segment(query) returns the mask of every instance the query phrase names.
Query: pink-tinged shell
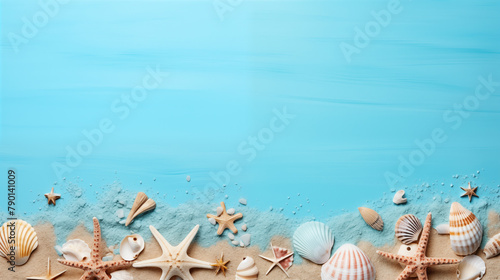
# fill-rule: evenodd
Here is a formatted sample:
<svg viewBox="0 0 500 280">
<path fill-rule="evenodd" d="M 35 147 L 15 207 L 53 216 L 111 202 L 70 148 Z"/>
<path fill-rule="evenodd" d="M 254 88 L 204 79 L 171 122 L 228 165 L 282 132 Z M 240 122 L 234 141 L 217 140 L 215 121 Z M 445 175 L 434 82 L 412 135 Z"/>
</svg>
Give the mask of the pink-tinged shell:
<svg viewBox="0 0 500 280">
<path fill-rule="evenodd" d="M 293 252 L 285 248 L 282 248 L 274 246 L 272 248 L 275 254 L 277 259 L 279 259 Z M 286 270 L 292 266 L 294 258 L 293 259 L 293 255 L 291 255 L 291 256 L 285 259 L 280 262 L 281 266 Z"/>
<path fill-rule="evenodd" d="M 335 254 L 322 266 L 321 273 L 321 280 L 375 280 L 376 273 L 372 263 L 366 254 L 356 246 L 351 244 L 345 244 L 339 248 Z"/>
<path fill-rule="evenodd" d="M 484 253 L 485 253 L 487 259 L 494 257 L 500 254 L 500 233 L 498 233 L 498 234 L 494 236 L 489 240 L 484 249 Z"/>
<path fill-rule="evenodd" d="M 453 250 L 457 255 L 464 256 L 475 253 L 480 246 L 482 241 L 483 229 L 481 223 L 473 213 L 456 202 L 451 205 L 449 223 L 450 221 L 450 236 L 451 246 Z"/>
</svg>

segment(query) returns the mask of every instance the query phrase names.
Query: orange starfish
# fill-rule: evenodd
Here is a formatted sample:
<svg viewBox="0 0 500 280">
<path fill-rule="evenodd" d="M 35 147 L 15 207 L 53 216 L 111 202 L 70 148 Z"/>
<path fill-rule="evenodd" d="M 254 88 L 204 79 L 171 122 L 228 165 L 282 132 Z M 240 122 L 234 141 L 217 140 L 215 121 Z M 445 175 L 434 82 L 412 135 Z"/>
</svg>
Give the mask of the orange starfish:
<svg viewBox="0 0 500 280">
<path fill-rule="evenodd" d="M 55 206 L 56 204 L 56 200 L 60 198 L 61 196 L 60 194 L 54 193 L 54 188 L 53 186 L 50 193 L 46 193 L 44 196 L 48 199 L 48 203 L 49 205 L 52 204 Z"/>
<path fill-rule="evenodd" d="M 98 219 L 94 217 L 93 219 L 94 227 L 94 241 L 92 249 L 91 260 L 88 262 L 81 262 L 62 260 L 58 260 L 58 262 L 64 265 L 84 270 L 84 274 L 81 276 L 80 280 L 90 280 L 94 279 L 99 280 L 109 280 L 112 278 L 107 274 L 108 270 L 113 270 L 130 267 L 132 264 L 132 262 L 126 261 L 108 261 L 106 262 L 102 261 L 101 256 L 100 248 L 101 244 L 101 231 Z"/>
<path fill-rule="evenodd" d="M 462 187 L 460 188 L 466 192 L 460 197 L 468 196 L 469 198 L 470 203 L 471 201 L 473 196 L 478 197 L 479 197 L 476 193 L 476 189 L 477 191 L 478 187 L 475 187 L 473 190 L 471 187 L 471 183 L 469 181 L 468 186 L 468 188 L 467 189 Z"/>
<path fill-rule="evenodd" d="M 215 264 L 211 264 L 212 267 L 216 267 L 216 273 L 215 271 L 216 276 L 219 272 L 222 272 L 224 276 L 226 276 L 227 266 L 225 265 L 231 261 L 224 261 L 224 256 L 222 252 L 220 259 L 216 259 L 216 263 Z"/>
<path fill-rule="evenodd" d="M 244 216 L 240 213 L 233 215 L 229 215 L 226 210 L 226 207 L 223 201 L 221 204 L 223 210 L 221 215 L 219 216 L 213 215 L 211 214 L 207 214 L 207 218 L 212 218 L 219 224 L 219 228 L 218 229 L 217 234 L 220 235 L 223 233 L 226 228 L 229 228 L 232 232 L 236 234 L 238 231 L 234 224 L 235 220 L 241 219 Z"/>
<path fill-rule="evenodd" d="M 431 266 L 441 265 L 446 264 L 457 264 L 462 261 L 456 259 L 440 258 L 430 258 L 426 257 L 426 251 L 430 235 L 430 231 L 432 222 L 432 215 L 430 212 L 427 217 L 420 241 L 419 240 L 418 247 L 416 253 L 413 257 L 408 257 L 400 255 L 377 251 L 378 254 L 386 258 L 397 261 L 401 263 L 406 265 L 406 267 L 402 273 L 398 276 L 397 280 L 402 280 L 409 279 L 412 274 L 416 273 L 419 280 L 427 280 L 427 268 Z"/>
</svg>

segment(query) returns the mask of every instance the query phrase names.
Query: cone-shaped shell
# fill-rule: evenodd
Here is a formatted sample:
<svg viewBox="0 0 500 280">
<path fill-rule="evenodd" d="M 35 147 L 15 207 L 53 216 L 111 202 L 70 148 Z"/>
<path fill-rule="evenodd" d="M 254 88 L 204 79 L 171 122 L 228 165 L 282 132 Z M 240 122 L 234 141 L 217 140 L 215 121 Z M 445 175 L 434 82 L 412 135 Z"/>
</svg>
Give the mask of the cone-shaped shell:
<svg viewBox="0 0 500 280">
<path fill-rule="evenodd" d="M 330 257 L 332 248 L 334 244 L 334 237 L 330 228 L 322 223 L 313 221 L 302 224 L 295 232 L 293 236 L 293 243 L 295 250 L 301 256 L 317 264 L 324 264 Z"/>
<path fill-rule="evenodd" d="M 134 215 L 137 211 L 148 199 L 147 195 L 145 193 L 141 192 L 140 191 L 137 195 L 133 205 L 126 220 L 126 226 L 128 226 L 132 221 L 135 216 Z"/>
<path fill-rule="evenodd" d="M 74 239 L 68 241 L 64 243 L 61 250 L 65 259 L 71 261 L 78 261 L 76 262 L 85 261 L 90 261 L 91 251 L 91 250 L 87 243 L 82 240 L 78 239 Z"/>
<path fill-rule="evenodd" d="M 129 235 L 125 237 L 122 241 L 120 245 L 120 255 L 124 260 L 131 261 L 135 260 L 144 249 L 145 245 L 145 243 L 143 239 L 140 235 L 136 234 L 132 234 L 134 235 Z"/>
<path fill-rule="evenodd" d="M 500 233 L 496 235 L 489 240 L 484 249 L 484 253 L 485 253 L 487 259 L 494 257 L 500 254 Z"/>
<path fill-rule="evenodd" d="M 4 223 L 0 229 L 0 256 L 10 260 L 12 253 L 14 254 L 15 262 L 16 266 L 21 266 L 27 262 L 31 254 L 38 246 L 38 239 L 35 231 L 31 225 L 22 220 L 15 220 Z M 10 249 L 14 246 L 13 253 Z"/>
<path fill-rule="evenodd" d="M 249 257 L 245 257 L 243 261 L 241 262 L 237 268 L 235 280 L 254 280 L 258 279 L 258 274 L 259 272 L 257 267 L 253 258 Z"/>
<path fill-rule="evenodd" d="M 371 261 L 365 253 L 355 245 L 349 244 L 345 244 L 339 248 L 331 258 L 322 266 L 321 273 L 321 280 L 375 280 L 375 270 Z"/>
<path fill-rule="evenodd" d="M 380 215 L 375 211 L 371 209 L 363 207 L 359 207 L 358 209 L 361 215 L 365 222 L 373 228 L 379 231 L 383 231 L 384 223 Z"/>
<path fill-rule="evenodd" d="M 130 222 L 132 221 L 138 216 L 144 213 L 152 210 L 156 208 L 156 204 L 154 200 L 150 198 L 148 200 L 141 205 L 137 211 L 133 214 Z M 128 225 L 126 222 L 126 226 Z"/>
<path fill-rule="evenodd" d="M 450 234 L 451 246 L 454 252 L 458 255 L 463 256 L 472 254 L 477 251 L 482 242 L 483 229 L 480 222 L 473 213 L 456 202 L 451 205 L 449 223 L 450 221 Z"/>
<path fill-rule="evenodd" d="M 419 219 L 413 215 L 409 214 L 401 217 L 397 222 L 395 228 L 395 234 L 398 239 L 404 244 L 410 244 L 418 241 L 420 234 L 422 231 L 422 225 Z"/>
<path fill-rule="evenodd" d="M 486 272 L 486 265 L 484 261 L 480 257 L 476 255 L 466 256 L 461 262 L 458 267 L 457 272 L 457 280 L 478 280 L 482 279 Z"/>
</svg>

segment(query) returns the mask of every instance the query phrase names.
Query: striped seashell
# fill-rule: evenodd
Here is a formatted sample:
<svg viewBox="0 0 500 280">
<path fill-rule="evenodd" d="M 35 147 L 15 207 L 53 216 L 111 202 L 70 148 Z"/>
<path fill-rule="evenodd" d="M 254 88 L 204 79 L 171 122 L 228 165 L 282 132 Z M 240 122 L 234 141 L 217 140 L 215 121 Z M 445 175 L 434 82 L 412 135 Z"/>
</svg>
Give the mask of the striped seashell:
<svg viewBox="0 0 500 280">
<path fill-rule="evenodd" d="M 422 225 L 419 219 L 415 215 L 408 214 L 400 217 L 396 224 L 395 229 L 395 234 L 398 239 L 404 244 L 410 244 L 414 242 L 417 242 L 422 231 Z"/>
<path fill-rule="evenodd" d="M 14 261 L 16 266 L 20 266 L 24 264 L 28 261 L 31 254 L 38 246 L 38 238 L 36 233 L 32 226 L 23 220 L 15 220 L 4 223 L 0 229 L 0 256 L 5 258 L 10 261 Z M 12 256 L 11 247 L 14 246 L 14 255 Z M 13 240 L 16 243 L 12 243 Z"/>
<path fill-rule="evenodd" d="M 472 254 L 477 251 L 482 242 L 483 229 L 481 223 L 473 213 L 455 201 L 451 207 L 449 220 L 450 226 L 450 234 L 451 246 L 453 250 L 457 255 L 464 256 Z"/>
<path fill-rule="evenodd" d="M 356 246 L 351 244 L 345 244 L 339 248 L 335 254 L 321 267 L 321 280 L 374 280 L 376 273 L 372 263 L 366 254 Z"/>
<path fill-rule="evenodd" d="M 330 257 L 332 248 L 334 244 L 334 236 L 332 230 L 326 225 L 319 222 L 313 221 L 302 224 L 295 232 L 293 236 L 293 246 L 299 255 L 317 264 L 324 264 Z"/>
<path fill-rule="evenodd" d="M 384 223 L 380 215 L 375 211 L 371 209 L 363 207 L 359 207 L 358 209 L 362 217 L 367 224 L 373 228 L 379 231 L 383 231 Z"/>
<path fill-rule="evenodd" d="M 498 234 L 494 236 L 489 240 L 484 249 L 484 253 L 485 253 L 487 259 L 494 257 L 500 254 L 500 233 L 498 233 Z"/>
<path fill-rule="evenodd" d="M 249 257 L 245 257 L 242 262 L 241 262 L 237 268 L 235 280 L 257 280 L 258 278 L 258 274 L 259 272 L 257 267 L 253 258 Z"/>
</svg>

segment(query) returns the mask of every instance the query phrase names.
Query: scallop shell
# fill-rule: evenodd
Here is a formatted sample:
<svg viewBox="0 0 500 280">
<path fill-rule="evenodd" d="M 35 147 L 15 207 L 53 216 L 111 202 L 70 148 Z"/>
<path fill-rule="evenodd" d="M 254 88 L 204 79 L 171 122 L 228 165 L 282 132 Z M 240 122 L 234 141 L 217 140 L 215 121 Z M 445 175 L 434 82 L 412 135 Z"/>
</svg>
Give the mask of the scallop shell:
<svg viewBox="0 0 500 280">
<path fill-rule="evenodd" d="M 293 236 L 293 246 L 299 255 L 317 264 L 324 264 L 330 257 L 332 248 L 334 244 L 334 237 L 331 229 L 323 223 L 313 221 L 302 224 L 295 232 Z"/>
<path fill-rule="evenodd" d="M 259 272 L 257 267 L 253 258 L 249 257 L 245 257 L 242 262 L 241 262 L 237 268 L 235 280 L 255 280 L 258 278 L 258 274 Z"/>
<path fill-rule="evenodd" d="M 371 209 L 363 207 L 359 207 L 358 209 L 362 217 L 368 225 L 369 225 L 373 228 L 379 231 L 383 231 L 384 223 L 380 215 L 375 211 Z"/>
<path fill-rule="evenodd" d="M 125 225 L 128 226 L 137 215 L 135 215 L 137 211 L 148 199 L 147 195 L 145 193 L 141 192 L 140 191 L 137 195 L 133 205 L 126 220 L 126 221 Z"/>
<path fill-rule="evenodd" d="M 475 255 L 467 256 L 461 261 L 458 267 L 457 272 L 457 276 L 458 280 L 481 280 L 486 272 L 486 266 L 484 261 L 480 257 Z"/>
<path fill-rule="evenodd" d="M 500 233 L 491 238 L 486 245 L 484 249 L 484 253 L 485 253 L 487 259 L 494 257 L 500 254 Z"/>
<path fill-rule="evenodd" d="M 399 205 L 399 204 L 403 204 L 407 203 L 407 198 L 404 198 L 405 192 L 404 190 L 397 191 L 393 199 L 393 203 Z"/>
<path fill-rule="evenodd" d="M 480 222 L 474 214 L 455 201 L 451 206 L 450 215 L 450 234 L 451 246 L 454 252 L 458 255 L 463 256 L 472 254 L 477 251 L 482 242 L 483 229 Z"/>
<path fill-rule="evenodd" d="M 366 254 L 356 246 L 351 244 L 345 244 L 339 248 L 335 254 L 331 257 L 329 261 L 324 264 L 321 269 L 321 280 L 375 280 L 376 273 L 372 263 Z"/>
<path fill-rule="evenodd" d="M 404 244 L 410 244 L 414 242 L 417 242 L 422 231 L 422 225 L 419 219 L 415 215 L 408 214 L 400 217 L 396 224 L 395 229 L 395 234 L 398 239 Z"/>
<path fill-rule="evenodd" d="M 0 229 L 0 255 L 10 261 L 12 257 L 16 265 L 19 266 L 24 265 L 28 261 L 31 254 L 38 246 L 38 239 L 35 231 L 31 225 L 22 220 L 14 220 L 4 223 Z M 12 256 L 11 247 L 14 246 L 14 255 Z"/>
<path fill-rule="evenodd" d="M 66 260 L 70 261 L 74 261 L 78 262 L 83 261 L 88 261 L 90 260 L 91 250 L 87 243 L 82 240 L 78 239 L 72 239 L 74 240 L 70 240 L 63 244 L 62 249 L 63 256 Z"/>
<path fill-rule="evenodd" d="M 124 260 L 131 261 L 135 260 L 144 249 L 145 245 L 145 243 L 143 239 L 140 235 L 136 234 L 132 234 L 134 235 L 129 235 L 125 237 L 122 241 L 120 245 L 120 255 Z"/>
<path fill-rule="evenodd" d="M 132 275 L 128 272 L 125 270 L 120 270 L 113 272 L 109 275 L 111 275 L 111 280 L 132 280 L 134 279 Z"/>
</svg>

